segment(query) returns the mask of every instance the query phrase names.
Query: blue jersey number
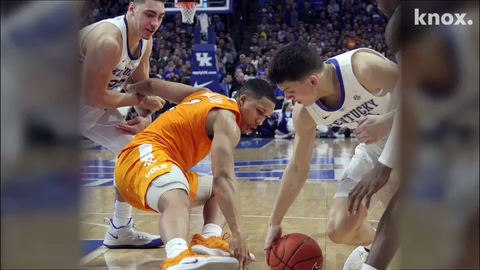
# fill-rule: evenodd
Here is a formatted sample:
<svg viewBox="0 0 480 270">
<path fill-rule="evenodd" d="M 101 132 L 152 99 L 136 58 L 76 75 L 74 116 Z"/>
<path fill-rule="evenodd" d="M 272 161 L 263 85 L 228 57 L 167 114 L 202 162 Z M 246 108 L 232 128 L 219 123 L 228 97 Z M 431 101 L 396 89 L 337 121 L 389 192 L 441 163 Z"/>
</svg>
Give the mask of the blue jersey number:
<svg viewBox="0 0 480 270">
<path fill-rule="evenodd" d="M 120 86 L 125 82 L 125 79 L 120 79 L 122 80 L 111 80 L 108 85 L 108 88 L 112 89 Z"/>
</svg>

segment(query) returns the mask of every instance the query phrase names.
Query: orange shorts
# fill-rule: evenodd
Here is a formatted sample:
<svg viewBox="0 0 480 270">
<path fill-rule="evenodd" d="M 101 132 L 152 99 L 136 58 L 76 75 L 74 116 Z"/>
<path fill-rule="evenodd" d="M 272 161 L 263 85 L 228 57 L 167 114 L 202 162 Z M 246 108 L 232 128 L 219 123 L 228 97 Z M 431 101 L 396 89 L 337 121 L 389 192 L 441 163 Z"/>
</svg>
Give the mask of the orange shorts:
<svg viewBox="0 0 480 270">
<path fill-rule="evenodd" d="M 114 176 L 117 189 L 123 199 L 135 208 L 148 211 L 155 211 L 148 206 L 146 202 L 146 194 L 151 182 L 156 178 L 171 171 L 172 163 L 180 168 L 184 174 L 188 182 L 189 186 L 190 201 L 193 202 L 197 193 L 198 183 L 198 173 L 186 171 L 162 149 L 152 144 L 143 144 L 123 151 L 119 155 L 115 167 Z"/>
</svg>

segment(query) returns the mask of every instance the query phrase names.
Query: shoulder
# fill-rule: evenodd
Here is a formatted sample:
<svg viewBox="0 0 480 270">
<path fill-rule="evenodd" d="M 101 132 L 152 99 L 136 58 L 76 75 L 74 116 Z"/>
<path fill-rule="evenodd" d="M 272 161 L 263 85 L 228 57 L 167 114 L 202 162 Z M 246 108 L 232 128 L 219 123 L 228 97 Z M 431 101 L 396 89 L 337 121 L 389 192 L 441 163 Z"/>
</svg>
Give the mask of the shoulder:
<svg viewBox="0 0 480 270">
<path fill-rule="evenodd" d="M 352 55 L 352 67 L 354 74 L 358 81 L 368 89 L 371 88 L 368 86 L 376 85 L 375 81 L 378 79 L 389 78 L 398 73 L 398 66 L 392 62 L 388 59 L 376 53 L 372 50 L 371 52 L 367 51 L 359 51 Z"/>
<path fill-rule="evenodd" d="M 84 42 L 87 48 L 93 48 L 99 50 L 103 52 L 112 53 L 116 52 L 120 55 L 123 49 L 122 36 L 120 29 L 114 25 L 107 22 L 103 22 L 90 31 L 85 38 Z"/>
<path fill-rule="evenodd" d="M 210 110 L 207 115 L 207 119 L 209 119 L 214 123 L 218 122 L 222 122 L 224 123 L 234 121 L 232 122 L 236 123 L 236 112 L 232 110 L 223 108 L 215 108 L 211 110 Z"/>
<path fill-rule="evenodd" d="M 308 131 L 309 130 L 316 127 L 316 124 L 314 120 L 309 113 L 304 105 L 298 103 L 293 107 L 292 119 L 296 132 Z"/>
</svg>

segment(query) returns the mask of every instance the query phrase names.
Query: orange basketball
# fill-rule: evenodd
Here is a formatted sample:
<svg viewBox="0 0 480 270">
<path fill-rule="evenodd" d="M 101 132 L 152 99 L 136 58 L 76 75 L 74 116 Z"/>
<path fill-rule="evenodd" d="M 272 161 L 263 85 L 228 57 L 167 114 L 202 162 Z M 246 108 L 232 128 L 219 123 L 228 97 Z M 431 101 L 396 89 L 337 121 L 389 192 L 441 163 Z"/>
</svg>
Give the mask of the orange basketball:
<svg viewBox="0 0 480 270">
<path fill-rule="evenodd" d="M 269 257 L 269 263 L 272 270 L 281 270 L 285 269 L 294 270 L 319 270 L 323 269 L 323 256 L 322 251 L 317 242 L 307 235 L 299 233 L 292 233 L 284 236 L 276 242 L 271 251 Z"/>
</svg>

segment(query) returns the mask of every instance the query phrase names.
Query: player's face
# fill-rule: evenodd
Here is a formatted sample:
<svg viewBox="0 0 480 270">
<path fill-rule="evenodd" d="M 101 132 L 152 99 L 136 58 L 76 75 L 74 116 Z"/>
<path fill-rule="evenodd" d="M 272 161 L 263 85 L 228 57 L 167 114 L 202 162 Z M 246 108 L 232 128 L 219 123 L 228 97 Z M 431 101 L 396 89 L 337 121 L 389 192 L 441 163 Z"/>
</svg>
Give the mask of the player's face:
<svg viewBox="0 0 480 270">
<path fill-rule="evenodd" d="M 144 39 L 150 39 L 155 33 L 161 24 L 165 13 L 165 8 L 164 4 L 160 1 L 146 0 L 146 2 L 135 5 L 134 2 L 130 4 L 129 8 L 132 12 L 133 16 L 134 24 L 136 27 L 137 33 Z"/>
<path fill-rule="evenodd" d="M 261 99 L 257 99 L 247 96 L 243 94 L 238 101 L 239 103 L 241 115 L 241 120 L 240 129 L 244 132 L 251 132 L 255 129 L 262 124 L 266 117 L 271 115 L 275 107 L 274 103 L 268 99 L 264 97 Z"/>
<path fill-rule="evenodd" d="M 285 99 L 291 99 L 306 106 L 309 106 L 316 102 L 321 96 L 318 96 L 316 89 L 318 84 L 318 80 L 315 76 L 311 76 L 306 79 L 302 81 L 289 82 L 285 82 L 278 85 L 279 89 L 283 91 L 285 95 Z"/>
</svg>

